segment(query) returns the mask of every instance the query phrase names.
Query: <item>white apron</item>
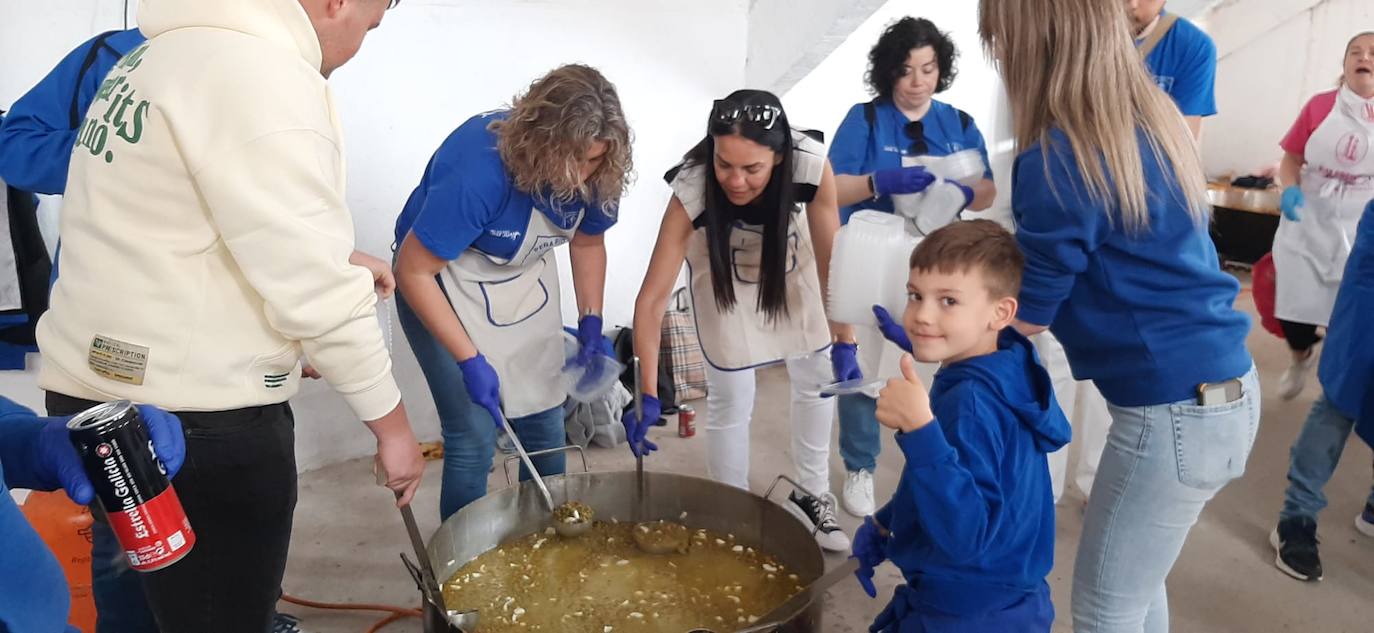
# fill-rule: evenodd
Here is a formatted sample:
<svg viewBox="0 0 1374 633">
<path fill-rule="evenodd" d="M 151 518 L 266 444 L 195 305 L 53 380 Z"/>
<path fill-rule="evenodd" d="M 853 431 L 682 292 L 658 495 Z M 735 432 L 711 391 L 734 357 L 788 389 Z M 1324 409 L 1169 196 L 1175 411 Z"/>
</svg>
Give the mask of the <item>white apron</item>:
<svg viewBox="0 0 1374 633">
<path fill-rule="evenodd" d="M 510 260 L 503 261 L 472 249 L 467 250 L 441 270 L 439 277 L 453 308 L 476 347 L 488 360 L 500 379 L 503 411 L 508 418 L 519 418 L 560 406 L 567 397 L 559 382 L 563 361 L 562 325 L 558 270 L 552 249 L 569 241 L 581 219 L 567 229 L 557 227 L 535 208 L 519 249 Z"/>
<path fill-rule="evenodd" d="M 788 314 L 775 322 L 769 322 L 764 313 L 756 307 L 760 289 L 760 260 L 762 249 L 762 227 L 737 224 L 730 238 L 732 271 L 736 303 L 732 310 L 723 311 L 717 306 L 711 280 L 706 228 L 698 228 L 691 237 L 686 258 L 689 275 L 689 288 L 699 341 L 707 362 L 721 370 L 742 370 L 780 362 L 790 355 L 821 350 L 830 344 L 830 335 L 808 225 L 799 214 L 794 214 L 789 225 L 786 276 L 786 299 Z"/>
<path fill-rule="evenodd" d="M 1300 221 L 1281 220 L 1273 244 L 1273 259 L 1276 270 L 1275 316 L 1286 321 L 1324 326 L 1328 323 L 1345 266 L 1362 211 L 1374 193 L 1374 100 L 1363 100 L 1347 87 L 1341 87 L 1333 110 L 1307 141 L 1301 187 L 1305 197 L 1305 207 L 1300 210 Z"/>
</svg>

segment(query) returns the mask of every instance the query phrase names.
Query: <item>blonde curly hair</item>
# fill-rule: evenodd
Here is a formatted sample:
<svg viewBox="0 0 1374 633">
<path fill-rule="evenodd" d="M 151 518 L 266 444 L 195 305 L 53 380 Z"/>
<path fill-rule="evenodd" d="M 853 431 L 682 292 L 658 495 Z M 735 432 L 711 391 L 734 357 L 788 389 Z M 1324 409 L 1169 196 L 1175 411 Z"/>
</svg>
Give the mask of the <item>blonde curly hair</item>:
<svg viewBox="0 0 1374 633">
<path fill-rule="evenodd" d="M 557 205 L 571 203 L 579 199 L 596 205 L 602 213 L 614 217 L 621 197 L 633 178 L 631 149 L 632 135 L 623 113 L 616 89 L 599 71 L 586 65 L 570 64 L 555 69 L 532 83 L 524 93 L 515 97 L 506 119 L 492 122 L 489 127 L 497 135 L 497 149 L 517 188 Z M 581 182 L 580 173 L 584 157 L 594 141 L 606 142 L 604 160 L 585 182 Z"/>
</svg>

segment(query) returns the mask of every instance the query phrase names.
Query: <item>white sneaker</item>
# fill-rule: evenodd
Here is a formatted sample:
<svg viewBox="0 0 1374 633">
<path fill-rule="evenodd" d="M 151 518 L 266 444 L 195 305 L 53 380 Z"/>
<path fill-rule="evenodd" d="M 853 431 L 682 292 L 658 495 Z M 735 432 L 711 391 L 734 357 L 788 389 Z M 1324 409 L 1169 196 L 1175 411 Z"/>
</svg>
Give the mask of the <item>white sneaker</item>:
<svg viewBox="0 0 1374 633">
<path fill-rule="evenodd" d="M 862 518 L 872 514 L 875 510 L 873 479 L 873 474 L 865 470 L 847 472 L 842 491 L 842 507 L 850 514 L 856 517 Z"/>
<path fill-rule="evenodd" d="M 817 543 L 825 550 L 839 552 L 848 551 L 850 547 L 850 539 L 839 526 L 835 517 L 835 507 L 837 503 L 832 493 L 825 493 L 819 498 L 794 492 L 789 495 L 788 502 L 782 505 L 804 523 L 808 530 L 814 530 Z"/>
<path fill-rule="evenodd" d="M 1305 387 L 1307 375 L 1316 362 L 1317 356 L 1314 350 L 1309 350 L 1308 356 L 1304 360 L 1293 362 L 1281 375 L 1279 383 L 1279 396 L 1284 400 L 1290 400 L 1300 394 Z"/>
</svg>

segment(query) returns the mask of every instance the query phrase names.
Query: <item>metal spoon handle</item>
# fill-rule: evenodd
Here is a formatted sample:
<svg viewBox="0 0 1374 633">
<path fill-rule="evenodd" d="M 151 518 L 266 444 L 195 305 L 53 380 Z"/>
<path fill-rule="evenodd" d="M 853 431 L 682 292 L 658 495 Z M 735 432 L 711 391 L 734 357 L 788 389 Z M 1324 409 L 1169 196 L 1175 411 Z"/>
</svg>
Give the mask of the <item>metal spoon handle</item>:
<svg viewBox="0 0 1374 633">
<path fill-rule="evenodd" d="M 400 512 L 415 554 L 420 571 L 420 580 L 423 588 L 427 594 L 426 598 L 432 602 L 438 599 L 440 592 L 436 577 L 433 571 L 424 541 L 410 505 L 400 506 Z M 402 492 L 396 492 L 395 495 L 398 500 L 402 497 Z M 441 600 L 435 606 L 443 606 Z"/>
<path fill-rule="evenodd" d="M 643 521 L 646 514 L 645 507 L 647 497 L 643 461 L 643 443 L 641 439 L 636 447 L 636 491 L 637 497 L 635 507 L 636 521 Z M 634 356 L 632 362 L 634 381 L 634 411 L 636 421 L 641 425 L 646 424 L 643 419 L 642 382 L 641 363 L 638 356 Z"/>
<path fill-rule="evenodd" d="M 544 482 L 542 477 L 536 469 L 530 457 L 511 427 L 507 419 L 503 415 L 500 421 L 501 425 L 516 448 L 524 464 L 530 473 L 532 478 L 545 501 L 549 511 L 553 512 L 555 507 L 551 495 Z"/>
</svg>

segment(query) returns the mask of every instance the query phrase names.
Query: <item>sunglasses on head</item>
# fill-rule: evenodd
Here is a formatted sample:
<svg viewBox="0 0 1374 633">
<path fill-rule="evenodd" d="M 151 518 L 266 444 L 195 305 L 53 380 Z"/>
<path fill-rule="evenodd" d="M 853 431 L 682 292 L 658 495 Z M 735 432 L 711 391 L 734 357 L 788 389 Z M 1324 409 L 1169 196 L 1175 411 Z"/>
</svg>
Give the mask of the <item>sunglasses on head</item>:
<svg viewBox="0 0 1374 633">
<path fill-rule="evenodd" d="M 776 106 L 759 104 L 742 105 L 731 101 L 722 99 L 714 102 L 711 121 L 726 125 L 733 125 L 741 120 L 761 126 L 764 130 L 771 130 L 782 114 L 782 110 Z"/>
<path fill-rule="evenodd" d="M 918 120 L 907 124 L 904 129 L 905 134 L 912 142 L 909 148 L 908 155 L 917 156 L 928 154 L 929 150 L 927 143 L 924 137 L 924 126 L 922 121 Z"/>
</svg>

